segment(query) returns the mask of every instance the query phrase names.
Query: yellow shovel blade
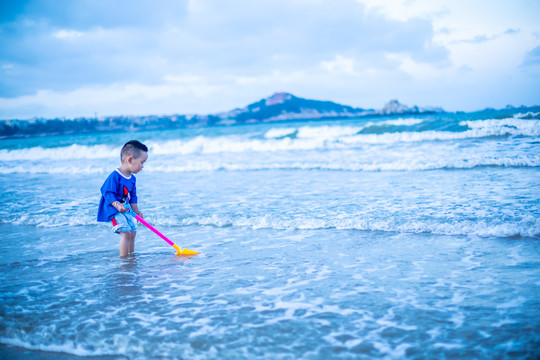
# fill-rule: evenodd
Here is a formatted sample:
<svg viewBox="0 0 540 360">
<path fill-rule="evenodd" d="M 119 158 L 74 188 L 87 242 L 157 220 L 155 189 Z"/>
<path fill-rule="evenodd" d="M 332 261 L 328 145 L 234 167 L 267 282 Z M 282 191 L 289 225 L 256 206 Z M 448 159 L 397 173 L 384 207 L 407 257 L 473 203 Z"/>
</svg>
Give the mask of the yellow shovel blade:
<svg viewBox="0 0 540 360">
<path fill-rule="evenodd" d="M 199 254 L 199 252 L 194 251 L 187 249 L 181 249 L 178 245 L 174 244 L 173 246 L 177 251 L 176 255 L 179 256 L 190 256 Z"/>
<path fill-rule="evenodd" d="M 184 249 L 180 251 L 177 251 L 177 255 L 182 256 L 190 256 L 199 254 L 200 253 L 192 250 L 186 249 Z"/>
</svg>

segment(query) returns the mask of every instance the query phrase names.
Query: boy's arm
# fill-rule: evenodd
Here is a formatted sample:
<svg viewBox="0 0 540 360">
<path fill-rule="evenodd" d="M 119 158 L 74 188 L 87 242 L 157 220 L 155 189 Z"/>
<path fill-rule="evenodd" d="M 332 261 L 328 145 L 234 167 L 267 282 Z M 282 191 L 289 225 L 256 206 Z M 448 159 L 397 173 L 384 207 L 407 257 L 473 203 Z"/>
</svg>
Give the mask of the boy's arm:
<svg viewBox="0 0 540 360">
<path fill-rule="evenodd" d="M 119 203 L 117 200 L 115 192 L 113 190 L 106 188 L 102 188 L 102 195 L 106 204 L 109 204 L 118 209 L 118 208 L 115 203 Z"/>
<path fill-rule="evenodd" d="M 104 199 L 105 203 L 110 205 L 117 209 L 120 212 L 125 212 L 127 211 L 122 204 L 118 201 L 116 195 L 117 181 L 114 171 L 105 181 L 101 188 L 101 192 Z"/>
<path fill-rule="evenodd" d="M 137 203 L 130 203 L 130 205 L 134 212 L 142 218 L 144 218 L 143 214 L 140 211 L 138 207 Z"/>
</svg>

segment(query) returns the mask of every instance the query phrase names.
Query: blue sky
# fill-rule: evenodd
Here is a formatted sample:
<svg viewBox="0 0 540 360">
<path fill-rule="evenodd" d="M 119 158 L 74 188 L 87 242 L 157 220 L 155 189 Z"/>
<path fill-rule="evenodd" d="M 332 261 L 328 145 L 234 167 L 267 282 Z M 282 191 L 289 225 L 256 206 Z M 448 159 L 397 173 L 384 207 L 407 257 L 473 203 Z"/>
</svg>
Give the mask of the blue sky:
<svg viewBox="0 0 540 360">
<path fill-rule="evenodd" d="M 540 105 L 540 1 L 534 0 L 450 0 L 157 0 L 153 1 L 131 0 L 0 0 L 0 118 L 63 117 L 132 114 L 209 114 L 244 106 L 279 91 L 287 91 L 301 97 L 333 101 L 361 108 L 380 108 L 392 98 L 409 105 L 440 106 L 451 111 L 461 110 L 470 111 L 491 107 L 500 108 L 508 105 Z"/>
</svg>

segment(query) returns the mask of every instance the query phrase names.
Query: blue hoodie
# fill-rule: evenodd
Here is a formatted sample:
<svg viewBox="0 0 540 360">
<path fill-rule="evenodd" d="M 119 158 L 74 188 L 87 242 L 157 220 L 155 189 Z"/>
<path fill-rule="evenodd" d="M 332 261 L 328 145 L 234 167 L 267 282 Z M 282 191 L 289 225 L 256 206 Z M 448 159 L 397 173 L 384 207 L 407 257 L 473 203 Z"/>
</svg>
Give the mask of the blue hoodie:
<svg viewBox="0 0 540 360">
<path fill-rule="evenodd" d="M 102 194 L 98 210 L 97 221 L 102 222 L 106 222 L 111 221 L 114 216 L 119 212 L 116 208 L 111 205 L 114 201 L 118 201 L 122 203 L 137 203 L 136 186 L 136 177 L 132 174 L 128 179 L 117 169 L 111 173 L 105 181 L 101 188 L 101 194 Z"/>
</svg>

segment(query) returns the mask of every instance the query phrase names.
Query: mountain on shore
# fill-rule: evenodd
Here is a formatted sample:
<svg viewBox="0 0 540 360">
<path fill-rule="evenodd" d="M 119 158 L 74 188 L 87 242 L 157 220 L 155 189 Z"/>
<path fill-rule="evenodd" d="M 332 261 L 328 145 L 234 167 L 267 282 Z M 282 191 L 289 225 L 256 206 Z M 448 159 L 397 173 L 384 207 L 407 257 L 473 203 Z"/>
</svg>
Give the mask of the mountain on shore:
<svg viewBox="0 0 540 360">
<path fill-rule="evenodd" d="M 153 130 L 213 126 L 221 126 L 289 121 L 377 116 L 420 114 L 445 112 L 442 108 L 420 108 L 416 106 L 410 107 L 400 103 L 396 100 L 392 100 L 379 110 L 357 108 L 328 101 L 324 101 L 301 98 L 285 92 L 279 92 L 251 104 L 243 108 L 238 108 L 227 112 L 205 115 L 123 116 L 112 116 L 96 118 L 9 120 L 0 121 L 0 137 L 39 136 L 49 135 L 125 131 Z"/>
<path fill-rule="evenodd" d="M 392 100 L 386 104 L 384 108 L 379 110 L 357 108 L 328 101 L 323 101 L 300 98 L 285 92 L 278 92 L 267 98 L 251 104 L 243 108 L 234 110 L 227 112 L 216 114 L 222 121 L 222 123 L 246 123 L 269 122 L 308 119 L 355 117 L 369 116 L 392 115 L 420 114 L 431 113 L 444 112 L 443 108 L 420 108 L 416 106 L 411 107 L 401 104 L 396 100 Z"/>
</svg>

